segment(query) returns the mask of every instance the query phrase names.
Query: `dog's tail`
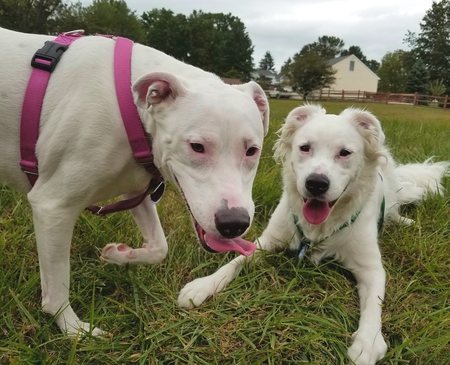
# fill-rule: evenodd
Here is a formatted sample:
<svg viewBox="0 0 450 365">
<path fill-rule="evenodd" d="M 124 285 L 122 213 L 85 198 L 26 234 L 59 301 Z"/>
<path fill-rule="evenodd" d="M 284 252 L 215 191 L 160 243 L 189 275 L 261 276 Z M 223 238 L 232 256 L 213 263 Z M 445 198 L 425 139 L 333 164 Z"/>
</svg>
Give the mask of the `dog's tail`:
<svg viewBox="0 0 450 365">
<path fill-rule="evenodd" d="M 420 201 L 425 198 L 428 194 L 432 195 L 437 194 L 443 194 L 444 190 L 441 181 L 444 176 L 450 176 L 450 161 L 434 162 L 431 157 L 422 163 L 413 163 L 402 165 L 398 165 L 395 170 L 398 178 L 400 188 L 397 192 L 397 201 L 401 204 L 407 204 Z"/>
</svg>

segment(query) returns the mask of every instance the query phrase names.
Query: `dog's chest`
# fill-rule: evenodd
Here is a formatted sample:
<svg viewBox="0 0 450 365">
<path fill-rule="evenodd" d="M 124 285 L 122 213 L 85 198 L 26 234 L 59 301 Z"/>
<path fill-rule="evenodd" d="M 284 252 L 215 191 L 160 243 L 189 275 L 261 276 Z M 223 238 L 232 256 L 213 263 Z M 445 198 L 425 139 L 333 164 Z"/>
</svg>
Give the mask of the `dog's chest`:
<svg viewBox="0 0 450 365">
<path fill-rule="evenodd" d="M 339 260 L 342 245 L 345 244 L 346 237 L 350 232 L 346 232 L 349 227 L 334 229 L 323 229 L 327 227 L 311 227 L 314 229 L 302 229 L 298 222 L 294 222 L 297 230 L 295 240 L 290 244 L 290 248 L 298 253 L 298 258 L 302 260 L 305 256 L 309 256 L 313 262 L 317 263 L 322 259 L 328 257 L 334 257 Z"/>
</svg>

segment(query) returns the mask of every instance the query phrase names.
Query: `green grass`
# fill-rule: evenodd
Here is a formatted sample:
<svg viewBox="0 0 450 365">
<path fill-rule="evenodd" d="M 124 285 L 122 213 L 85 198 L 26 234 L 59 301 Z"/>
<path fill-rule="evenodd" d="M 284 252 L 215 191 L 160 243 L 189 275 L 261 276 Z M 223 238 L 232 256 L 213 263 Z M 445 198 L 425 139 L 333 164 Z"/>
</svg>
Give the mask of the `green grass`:
<svg viewBox="0 0 450 365">
<path fill-rule="evenodd" d="M 109 242 L 123 242 L 134 246 L 142 244 L 140 235 L 128 213 L 117 213 L 105 218 L 94 217 L 86 213 L 79 218 L 73 238 L 71 296 L 73 308 L 85 320 L 91 322 L 114 335 L 109 339 L 81 338 L 74 342 L 61 335 L 51 317 L 41 312 L 39 273 L 30 209 L 25 199 L 8 189 L 0 188 L 0 364 L 313 364 L 328 365 L 347 364 L 346 351 L 358 323 L 358 298 L 352 276 L 334 261 L 328 261 L 316 268 L 307 258 L 300 263 L 292 252 L 266 253 L 260 263 L 247 265 L 231 285 L 199 308 L 189 311 L 178 308 L 176 301 L 179 290 L 192 279 L 210 274 L 234 257 L 234 253 L 213 255 L 202 250 L 197 242 L 181 197 L 170 186 L 159 206 L 163 226 L 169 241 L 169 255 L 162 263 L 153 266 L 119 267 L 100 262 L 98 258 L 102 247 Z M 450 364 L 450 200 L 448 195 L 430 199 L 418 207 L 406 207 L 405 214 L 418 222 L 413 227 L 387 226 L 379 241 L 388 278 L 383 314 L 383 332 L 389 345 L 389 352 L 380 364 Z M 392 152 L 399 161 L 420 161 L 432 155 L 439 160 L 450 160 L 450 112 L 432 109 L 360 103 L 381 120 Z M 254 188 L 254 198 L 257 208 L 255 220 L 247 239 L 254 239 L 261 233 L 276 205 L 281 192 L 280 168 L 271 157 L 275 134 L 289 111 L 301 102 L 272 99 L 271 123 Z M 351 104 L 343 103 L 322 103 L 330 113 L 338 113 Z M 450 191 L 450 178 L 444 183 Z"/>
</svg>

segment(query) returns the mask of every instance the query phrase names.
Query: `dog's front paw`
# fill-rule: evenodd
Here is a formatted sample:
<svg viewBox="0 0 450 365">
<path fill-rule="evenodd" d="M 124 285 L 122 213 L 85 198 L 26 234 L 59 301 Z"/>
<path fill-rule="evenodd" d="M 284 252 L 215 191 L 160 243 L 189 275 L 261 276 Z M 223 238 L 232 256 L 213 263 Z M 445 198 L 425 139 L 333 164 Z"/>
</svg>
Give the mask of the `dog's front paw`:
<svg viewBox="0 0 450 365">
<path fill-rule="evenodd" d="M 205 277 L 196 279 L 185 286 L 180 292 L 178 299 L 178 304 L 182 307 L 188 309 L 201 305 L 206 299 L 214 294 L 219 292 L 235 278 L 241 267 L 241 261 L 246 258 L 243 255 L 222 267 L 213 274 Z"/>
<path fill-rule="evenodd" d="M 105 261 L 109 263 L 114 263 L 120 265 L 124 265 L 131 262 L 136 259 L 137 254 L 133 249 L 123 244 L 118 244 L 112 243 L 107 245 L 103 248 L 102 253 L 99 260 Z"/>
<path fill-rule="evenodd" d="M 67 336 L 72 338 L 75 337 L 79 336 L 83 336 L 89 333 L 91 333 L 92 336 L 96 337 L 107 338 L 112 336 L 112 335 L 96 327 L 91 328 L 90 324 L 88 323 L 79 321 L 74 325 L 72 325 L 66 324 L 65 329 L 61 329 Z"/>
<path fill-rule="evenodd" d="M 145 244 L 140 248 L 134 249 L 126 245 L 112 243 L 107 245 L 103 248 L 100 260 L 120 265 L 131 264 L 152 264 L 161 262 L 167 256 L 167 246 L 162 246 Z"/>
<path fill-rule="evenodd" d="M 353 336 L 353 342 L 348 350 L 348 354 L 351 360 L 357 365 L 374 365 L 375 363 L 383 358 L 387 351 L 387 345 L 384 340 L 381 332 L 378 332 L 375 337 L 366 335 L 357 331 Z"/>
<path fill-rule="evenodd" d="M 191 309 L 194 307 L 200 306 L 206 299 L 222 289 L 223 289 L 224 285 L 217 284 L 213 278 L 212 279 L 213 275 L 205 277 L 196 279 L 193 281 L 185 285 L 185 286 L 180 292 L 178 299 L 178 303 L 180 307 L 187 309 Z"/>
<path fill-rule="evenodd" d="M 96 327 L 92 327 L 89 322 L 81 322 L 69 306 L 69 309 L 58 315 L 55 322 L 63 333 L 72 338 L 85 336 L 86 334 L 90 334 L 93 336 L 106 338 L 112 336 L 108 333 Z"/>
</svg>

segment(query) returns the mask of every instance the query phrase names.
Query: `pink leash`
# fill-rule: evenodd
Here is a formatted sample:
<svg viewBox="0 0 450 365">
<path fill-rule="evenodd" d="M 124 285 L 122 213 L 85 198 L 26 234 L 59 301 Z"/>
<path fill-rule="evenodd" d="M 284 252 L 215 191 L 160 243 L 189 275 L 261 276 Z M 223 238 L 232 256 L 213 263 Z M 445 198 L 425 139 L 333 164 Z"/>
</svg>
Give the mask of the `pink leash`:
<svg viewBox="0 0 450 365">
<path fill-rule="evenodd" d="M 154 164 L 151 148 L 151 139 L 147 138 L 131 93 L 131 61 L 133 42 L 127 38 L 117 37 L 114 52 L 114 72 L 117 97 L 122 118 L 134 156 L 139 163 L 151 174 L 152 178 L 145 192 L 133 198 L 110 204 L 104 207 L 96 206 L 91 206 L 86 209 L 97 215 L 103 215 L 136 207 L 150 194 L 151 202 L 158 203 L 165 189 L 164 180 L 160 172 Z M 23 103 L 20 132 L 20 142 L 21 156 L 20 165 L 33 187 L 38 177 L 38 164 L 35 149 L 39 134 L 39 124 L 42 105 L 48 83 L 52 72 L 69 45 L 82 36 L 82 30 L 60 34 L 54 41 L 46 41 L 44 47 L 36 52 L 32 59 L 31 63 L 33 70 L 29 80 Z"/>
</svg>

